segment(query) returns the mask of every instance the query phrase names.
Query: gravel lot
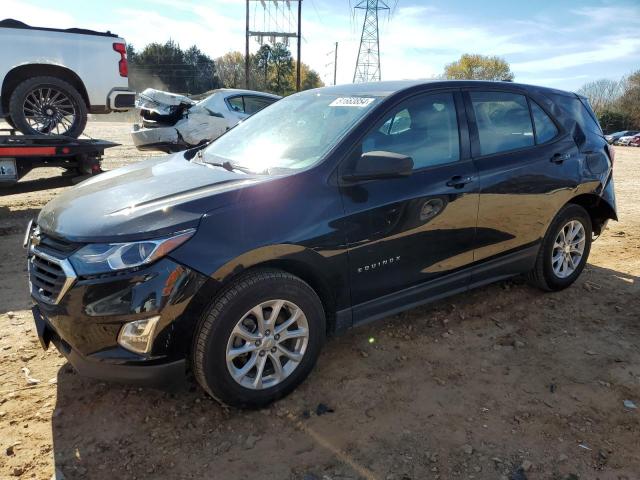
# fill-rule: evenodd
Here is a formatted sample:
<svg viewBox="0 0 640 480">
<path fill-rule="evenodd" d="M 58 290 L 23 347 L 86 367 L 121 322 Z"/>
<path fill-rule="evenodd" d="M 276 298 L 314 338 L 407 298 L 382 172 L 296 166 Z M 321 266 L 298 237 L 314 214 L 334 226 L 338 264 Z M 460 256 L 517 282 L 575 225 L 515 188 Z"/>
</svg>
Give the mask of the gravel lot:
<svg viewBox="0 0 640 480">
<path fill-rule="evenodd" d="M 45 353 L 40 349 L 30 317 L 22 236 L 26 223 L 44 204 L 71 184 L 54 169 L 34 171 L 17 188 L 0 195 L 0 407 L 0 478 L 186 478 L 339 480 L 358 478 L 392 480 L 427 479 L 640 479 L 640 409 L 624 408 L 627 399 L 640 408 L 640 149 L 618 147 L 615 172 L 620 222 L 612 222 L 593 247 L 589 265 L 575 285 L 561 293 L 543 294 L 518 279 L 478 289 L 371 324 L 327 342 L 313 375 L 294 394 L 265 410 L 247 412 L 219 407 L 196 386 L 172 393 L 102 383 L 79 377 L 53 347 Z M 87 131 L 92 136 L 124 144 L 108 151 L 104 168 L 113 168 L 145 157 L 132 147 L 125 123 L 91 123 Z M 318 416 L 317 409 L 321 403 L 334 410 Z"/>
</svg>

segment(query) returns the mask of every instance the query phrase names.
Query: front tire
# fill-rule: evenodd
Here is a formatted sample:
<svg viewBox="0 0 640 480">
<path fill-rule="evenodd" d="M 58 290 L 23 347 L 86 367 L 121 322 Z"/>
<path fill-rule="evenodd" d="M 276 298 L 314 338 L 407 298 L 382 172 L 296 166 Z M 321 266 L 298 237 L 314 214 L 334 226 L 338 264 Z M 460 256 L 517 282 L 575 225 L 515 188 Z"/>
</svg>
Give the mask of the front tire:
<svg viewBox="0 0 640 480">
<path fill-rule="evenodd" d="M 546 233 L 539 251 L 534 268 L 528 275 L 530 282 L 541 289 L 547 291 L 559 291 L 573 284 L 585 267 L 590 251 L 592 239 L 592 223 L 588 212 L 581 206 L 574 204 L 568 204 L 563 207 L 551 223 Z"/>
<path fill-rule="evenodd" d="M 46 76 L 40 76 L 27 79 L 20 83 L 11 94 L 9 104 L 9 113 L 16 128 L 26 135 L 61 135 L 76 138 L 82 134 L 86 126 L 87 120 L 87 107 L 81 95 L 71 84 L 56 77 Z"/>
<path fill-rule="evenodd" d="M 290 393 L 308 376 L 316 362 L 325 337 L 326 325 L 325 314 L 320 300 L 312 288 L 299 278 L 284 271 L 269 269 L 259 269 L 243 274 L 220 293 L 205 312 L 196 333 L 192 360 L 195 377 L 204 390 L 219 401 L 232 406 L 256 408 L 264 406 Z"/>
</svg>

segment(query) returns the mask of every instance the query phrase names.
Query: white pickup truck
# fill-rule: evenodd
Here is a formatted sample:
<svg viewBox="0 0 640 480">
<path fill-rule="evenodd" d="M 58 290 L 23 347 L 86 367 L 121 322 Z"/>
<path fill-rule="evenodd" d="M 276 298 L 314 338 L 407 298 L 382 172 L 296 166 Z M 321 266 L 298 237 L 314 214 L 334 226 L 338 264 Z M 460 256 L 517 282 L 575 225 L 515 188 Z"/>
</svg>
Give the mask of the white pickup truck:
<svg viewBox="0 0 640 480">
<path fill-rule="evenodd" d="M 104 33 L 80 29 L 62 29 L 32 27 L 14 19 L 0 20 L 0 115 L 13 127 L 28 135 L 41 134 L 63 135 L 77 138 L 83 131 L 86 125 L 88 113 L 108 113 L 112 111 L 126 111 L 134 106 L 135 94 L 128 86 L 128 70 L 125 40 L 109 32 Z"/>
</svg>

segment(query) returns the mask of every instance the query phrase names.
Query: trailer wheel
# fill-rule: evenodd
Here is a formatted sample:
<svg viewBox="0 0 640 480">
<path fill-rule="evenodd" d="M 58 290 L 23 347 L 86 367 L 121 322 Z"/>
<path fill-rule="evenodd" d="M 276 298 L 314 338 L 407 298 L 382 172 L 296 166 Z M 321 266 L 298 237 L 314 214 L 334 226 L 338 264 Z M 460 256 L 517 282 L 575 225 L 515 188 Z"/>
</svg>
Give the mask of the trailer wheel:
<svg viewBox="0 0 640 480">
<path fill-rule="evenodd" d="M 80 93 L 70 84 L 58 78 L 49 76 L 41 76 L 27 79 L 20 83 L 11 94 L 9 105 L 9 111 L 11 118 L 17 129 L 26 135 L 61 135 L 76 138 L 83 133 L 87 120 L 87 107 Z"/>
</svg>

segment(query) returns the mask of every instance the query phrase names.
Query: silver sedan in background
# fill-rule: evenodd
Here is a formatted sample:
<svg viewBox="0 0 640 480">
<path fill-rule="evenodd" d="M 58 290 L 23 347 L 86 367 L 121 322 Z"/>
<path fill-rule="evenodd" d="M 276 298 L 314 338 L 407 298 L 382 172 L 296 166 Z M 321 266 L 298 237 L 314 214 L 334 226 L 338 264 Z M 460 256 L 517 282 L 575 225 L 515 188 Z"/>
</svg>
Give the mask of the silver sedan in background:
<svg viewBox="0 0 640 480">
<path fill-rule="evenodd" d="M 187 149 L 215 139 L 244 119 L 280 99 L 281 97 L 267 93 L 248 90 L 230 89 L 217 89 L 194 98 L 149 88 L 143 91 L 136 102 L 136 106 L 140 111 L 140 123 L 134 125 L 131 133 L 134 144 L 140 150 L 157 150 L 169 153 Z"/>
</svg>

